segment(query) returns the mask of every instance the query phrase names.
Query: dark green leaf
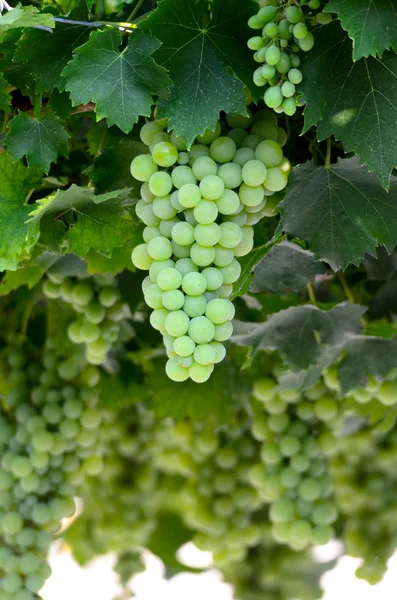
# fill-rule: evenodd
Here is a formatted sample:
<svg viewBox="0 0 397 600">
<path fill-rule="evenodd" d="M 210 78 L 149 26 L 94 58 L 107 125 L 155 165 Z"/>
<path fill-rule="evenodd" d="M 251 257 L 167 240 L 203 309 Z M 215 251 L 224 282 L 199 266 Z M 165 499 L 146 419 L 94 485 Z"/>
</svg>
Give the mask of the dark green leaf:
<svg viewBox="0 0 397 600">
<path fill-rule="evenodd" d="M 159 418 L 170 417 L 179 420 L 187 417 L 191 417 L 198 421 L 214 418 L 218 422 L 222 424 L 232 422 L 236 414 L 236 408 L 241 406 L 248 402 L 250 391 L 250 383 L 226 360 L 219 364 L 209 380 L 205 383 L 199 385 L 190 380 L 182 383 L 176 383 L 170 380 L 164 371 L 165 361 L 158 360 L 152 362 L 152 369 L 145 384 L 153 393 L 153 408 Z"/>
<path fill-rule="evenodd" d="M 107 117 L 108 125 L 116 125 L 126 133 L 130 131 L 140 116 L 150 116 L 154 95 L 160 95 L 172 84 L 164 68 L 157 65 L 151 55 L 159 48 L 160 42 L 151 36 L 136 30 L 129 38 L 128 46 L 120 52 L 121 36 L 113 27 L 100 31 L 93 32 L 88 42 L 77 49 L 74 57 L 63 70 L 63 76 L 67 79 L 66 89 L 70 92 L 73 105 L 85 104 L 92 102 L 96 103 L 97 120 Z"/>
<path fill-rule="evenodd" d="M 114 248 L 110 257 L 104 256 L 93 250 L 89 251 L 85 258 L 86 260 L 88 272 L 89 274 L 102 273 L 110 273 L 114 275 L 125 269 L 134 270 L 131 259 L 132 247 L 128 246 L 127 247 L 123 246 L 122 248 Z"/>
<path fill-rule="evenodd" d="M 321 311 L 317 307 L 309 305 L 290 308 L 271 315 L 265 323 L 238 323 L 238 334 L 233 336 L 232 341 L 238 345 L 251 347 L 253 355 L 259 350 L 278 350 L 292 369 L 307 369 L 311 365 L 318 362 L 324 351 L 324 346 L 335 346 L 350 338 L 362 330 L 361 318 L 367 308 L 349 303 L 342 303 L 328 311 Z"/>
<path fill-rule="evenodd" d="M 0 110 L 7 112 L 10 110 L 10 96 L 7 90 L 10 88 L 10 84 L 5 80 L 1 74 L 0 75 Z"/>
<path fill-rule="evenodd" d="M 334 270 L 344 268 L 350 263 L 359 265 L 365 253 L 374 253 L 378 244 L 384 244 L 390 252 L 397 243 L 397 178 L 392 175 L 389 195 L 382 189 L 375 176 L 362 167 L 357 156 L 350 159 L 340 160 L 329 168 L 317 167 L 311 162 L 300 165 L 294 169 L 285 199 L 280 205 L 281 213 L 280 229 L 292 237 L 303 239 L 308 243 L 316 258 L 320 258 L 331 265 Z"/>
<path fill-rule="evenodd" d="M 325 7 L 325 12 L 337 13 L 343 27 L 348 33 L 353 42 L 353 59 L 357 60 L 363 57 L 382 55 L 383 51 L 392 48 L 397 51 L 397 23 L 396 8 L 391 0 L 330 0 Z"/>
<path fill-rule="evenodd" d="M 187 570 L 177 559 L 177 551 L 186 543 L 192 539 L 193 532 L 186 527 L 179 516 L 172 514 L 165 514 L 159 516 L 157 520 L 157 526 L 148 542 L 147 547 L 151 552 L 162 560 L 167 570 L 176 571 Z"/>
<path fill-rule="evenodd" d="M 21 6 L 20 4 L 11 10 L 0 15 L 0 33 L 3 33 L 8 30 L 17 28 L 33 27 L 39 25 L 54 28 L 55 24 L 53 19 L 53 15 L 46 13 L 40 13 L 37 7 L 29 6 Z"/>
<path fill-rule="evenodd" d="M 73 51 L 88 40 L 90 28 L 82 25 L 57 22 L 55 29 L 52 33 L 36 29 L 30 29 L 25 31 L 17 46 L 14 61 L 18 63 L 26 63 L 34 77 L 38 91 L 50 90 L 56 87 L 63 91 L 65 84 L 65 80 L 61 73 L 63 69 L 72 57 Z M 87 19 L 87 11 L 78 7 L 70 13 L 69 18 L 78 20 Z"/>
<path fill-rule="evenodd" d="M 33 206 L 27 206 L 26 201 L 30 192 L 42 182 L 42 172 L 36 168 L 27 168 L 20 162 L 15 163 L 10 156 L 3 151 L 0 155 L 0 270 L 6 269 L 15 270 L 22 254 L 30 251 L 38 239 L 38 231 L 30 224 L 26 223 Z"/>
<path fill-rule="evenodd" d="M 368 165 L 369 170 L 375 173 L 384 187 L 388 187 L 391 170 L 397 165 L 397 130 L 393 125 L 397 120 L 397 55 L 390 51 L 385 52 L 382 61 L 376 58 L 364 58 L 353 64 L 351 60 L 352 43 L 337 21 L 326 26 L 326 33 L 320 28 L 312 51 L 304 56 L 302 63 L 303 79 L 300 90 L 307 105 L 305 109 L 305 131 L 318 123 L 318 134 L 320 141 L 333 134 L 342 141 L 346 152 L 354 152 L 360 155 L 362 161 Z"/>
<path fill-rule="evenodd" d="M 376 256 L 366 255 L 364 259 L 364 263 L 367 270 L 368 280 L 381 281 L 389 280 L 397 270 L 397 251 L 394 250 L 392 253 L 388 253 L 384 247 L 381 246 L 377 248 Z"/>
<path fill-rule="evenodd" d="M 9 132 L 6 138 L 6 142 L 7 150 L 14 160 L 18 160 L 24 156 L 26 156 L 29 166 L 35 166 L 40 168 L 47 174 L 51 163 L 56 162 L 57 156 L 63 156 L 67 157 L 69 151 L 68 146 L 69 134 L 65 131 L 61 119 L 52 113 L 47 114 L 44 118 L 37 120 L 38 119 L 28 117 L 25 113 L 21 113 L 12 119 L 8 126 Z"/>
<path fill-rule="evenodd" d="M 139 192 L 141 184 L 132 177 L 130 170 L 131 161 L 139 154 L 147 153 L 148 148 L 144 144 L 123 138 L 115 138 L 110 144 L 105 146 L 101 153 L 94 161 L 93 165 L 88 169 L 87 173 L 94 184 L 96 193 L 100 194 L 116 190 L 130 189 L 130 195 L 136 198 L 140 198 Z"/>
<path fill-rule="evenodd" d="M 282 294 L 290 291 L 298 293 L 305 289 L 308 282 L 314 281 L 316 275 L 325 273 L 325 267 L 321 262 L 315 261 L 313 254 L 311 252 L 304 250 L 299 246 L 288 241 L 284 241 L 270 249 L 270 251 L 255 267 L 253 280 L 250 287 L 250 291 L 256 293 L 269 291 L 278 294 Z"/>
<path fill-rule="evenodd" d="M 72 225 L 64 237 L 69 243 L 70 251 L 84 258 L 91 248 L 102 254 L 109 255 L 115 247 L 122 246 L 133 237 L 136 227 L 117 200 L 117 191 L 95 197 L 93 188 L 80 188 L 73 184 L 67 191 L 58 191 L 55 195 L 38 202 L 39 207 L 30 213 L 30 222 L 38 225 L 43 219 L 47 222 L 56 218 L 69 211 L 73 211 L 76 217 L 76 223 Z"/>
<path fill-rule="evenodd" d="M 389 317 L 392 315 L 397 314 L 397 277 L 394 277 L 382 285 L 371 298 L 369 313 L 370 318 L 376 318 Z"/>
<path fill-rule="evenodd" d="M 168 99 L 160 102 L 160 114 L 169 118 L 169 128 L 174 129 L 190 145 L 198 134 L 202 134 L 206 128 L 214 129 L 221 110 L 246 114 L 245 97 L 243 83 L 257 93 L 252 82 L 253 61 L 251 52 L 247 47 L 247 40 L 252 34 L 247 25 L 247 21 L 257 8 L 251 0 L 214 0 L 211 6 L 212 19 L 205 25 L 203 19 L 207 16 L 208 0 L 161 0 L 156 11 L 139 25 L 143 30 L 152 32 L 163 44 L 156 54 L 158 61 L 168 70 L 175 85 Z M 239 79 L 232 75 L 230 68 Z"/>
</svg>

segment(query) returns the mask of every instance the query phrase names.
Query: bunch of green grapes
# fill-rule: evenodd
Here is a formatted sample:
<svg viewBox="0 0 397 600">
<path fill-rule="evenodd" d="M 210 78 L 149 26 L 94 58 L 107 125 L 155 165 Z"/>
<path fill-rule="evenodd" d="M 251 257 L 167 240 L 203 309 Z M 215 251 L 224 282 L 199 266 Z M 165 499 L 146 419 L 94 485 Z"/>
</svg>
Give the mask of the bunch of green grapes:
<svg viewBox="0 0 397 600">
<path fill-rule="evenodd" d="M 254 386 L 253 395 L 259 403 L 255 407 L 255 414 L 252 424 L 252 433 L 255 438 L 263 442 L 259 461 L 250 469 L 250 480 L 257 489 L 262 499 L 270 503 L 269 517 L 273 525 L 272 530 L 275 540 L 287 544 L 293 549 L 303 549 L 313 544 L 324 544 L 332 539 L 334 532 L 332 526 L 338 516 L 333 497 L 333 482 L 328 469 L 328 455 L 334 453 L 337 443 L 333 431 L 340 422 L 341 412 L 340 403 L 322 381 L 312 388 L 301 394 L 289 389 L 277 391 L 277 378 L 269 377 L 257 381 Z"/>
<path fill-rule="evenodd" d="M 97 477 L 88 481 L 80 491 L 84 504 L 84 510 L 64 534 L 76 560 L 83 565 L 99 555 L 114 552 L 118 557 L 116 571 L 120 572 L 121 583 L 127 583 L 129 567 L 132 576 L 136 560 L 128 561 L 127 557 L 136 556 L 136 552 L 145 547 L 156 526 L 158 512 L 166 504 L 167 486 L 159 483 L 160 473 L 153 467 L 152 456 L 152 442 L 156 427 L 153 414 L 141 405 L 134 405 L 120 412 L 105 412 L 104 419 L 99 434 L 104 450 L 103 457 L 103 467 Z"/>
<path fill-rule="evenodd" d="M 396 427 L 386 434 L 372 432 L 367 428 L 353 435 L 343 437 L 339 440 L 337 453 L 331 460 L 331 470 L 335 485 L 335 496 L 339 511 L 343 519 L 343 526 L 340 536 L 345 546 L 345 551 L 349 555 L 363 559 L 363 564 L 356 570 L 356 575 L 372 584 L 379 582 L 386 571 L 388 560 L 396 549 L 397 509 L 397 489 L 396 456 L 397 432 Z"/>
<path fill-rule="evenodd" d="M 261 30 L 260 35 L 254 36 L 248 40 L 248 47 L 255 52 L 254 57 L 255 61 L 260 64 L 254 73 L 253 79 L 255 84 L 259 86 L 266 86 L 264 97 L 265 104 L 277 112 L 292 115 L 296 112 L 299 95 L 295 87 L 302 82 L 302 73 L 299 69 L 300 64 L 299 51 L 310 51 L 314 44 L 314 39 L 309 27 L 327 24 L 332 20 L 331 15 L 322 11 L 320 0 L 259 0 L 260 8 L 257 14 L 251 17 L 248 22 L 249 27 L 255 30 Z"/>
<path fill-rule="evenodd" d="M 208 380 L 216 364 L 223 359 L 226 351 L 223 343 L 231 336 L 234 307 L 229 298 L 242 270 L 238 259 L 253 249 L 254 225 L 264 216 L 271 216 L 279 198 L 276 193 L 286 188 L 291 165 L 283 156 L 282 146 L 286 140 L 286 132 L 277 125 L 277 116 L 266 109 L 253 116 L 227 115 L 225 124 L 218 122 L 214 131 L 206 131 L 188 151 L 182 138 L 164 131 L 165 124 L 158 121 L 146 123 L 141 130 L 141 140 L 149 146 L 150 152 L 136 157 L 131 163 L 131 172 L 134 178 L 142 182 L 141 197 L 136 206 L 136 213 L 146 226 L 143 234 L 144 242 L 133 249 L 132 260 L 137 269 L 150 270 L 142 285 L 146 302 L 153 311 L 150 318 L 152 326 L 162 333 L 169 358 L 166 368 L 168 376 L 176 382 L 190 378 L 199 383 Z"/>
<path fill-rule="evenodd" d="M 316 600 L 322 596 L 322 591 L 318 582 L 322 573 L 328 568 L 328 564 L 316 565 L 309 551 L 295 551 L 274 541 L 269 524 L 264 524 L 261 529 L 261 542 L 249 550 L 243 562 L 225 564 L 221 569 L 224 579 L 234 587 L 234 596 L 240 600 L 289 600 L 293 598 L 297 600 Z"/>
<path fill-rule="evenodd" d="M 73 277 L 64 277 L 57 273 L 48 273 L 48 277 L 43 285 L 43 292 L 49 299 L 56 299 L 60 298 L 72 306 L 74 311 L 78 314 L 77 319 L 70 324 L 67 333 L 73 344 L 85 344 L 87 362 L 96 365 L 102 364 L 106 359 L 109 351 L 119 338 L 123 320 L 129 317 L 129 307 L 120 301 L 120 294 L 115 284 L 114 277 L 107 275 L 97 275 L 89 279 L 79 280 Z"/>
<path fill-rule="evenodd" d="M 53 537 L 61 528 L 62 519 L 73 516 L 75 509 L 74 497 L 86 478 L 99 473 L 103 466 L 98 431 L 102 416 L 97 407 L 97 393 L 94 387 L 100 376 L 95 367 L 86 367 L 71 359 L 65 360 L 49 344 L 41 361 L 36 352 L 17 349 L 6 349 L 1 361 L 1 375 L 9 388 L 0 407 L 0 600 L 34 600 L 51 571 L 46 559 Z"/>
</svg>

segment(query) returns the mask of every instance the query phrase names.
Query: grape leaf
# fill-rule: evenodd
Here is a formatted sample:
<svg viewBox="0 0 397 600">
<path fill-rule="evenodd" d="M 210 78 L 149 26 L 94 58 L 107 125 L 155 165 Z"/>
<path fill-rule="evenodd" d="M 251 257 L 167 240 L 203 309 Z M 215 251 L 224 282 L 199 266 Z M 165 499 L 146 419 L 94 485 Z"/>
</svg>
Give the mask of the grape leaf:
<svg viewBox="0 0 397 600">
<path fill-rule="evenodd" d="M 36 168 L 27 168 L 20 162 L 13 162 L 12 158 L 3 151 L 0 155 L 0 256 L 1 266 L 10 270 L 15 270 L 21 256 L 24 252 L 29 252 L 36 242 L 39 234 L 26 222 L 32 209 L 26 202 L 31 191 L 42 183 L 42 172 Z"/>
<path fill-rule="evenodd" d="M 239 260 L 242 268 L 240 276 L 236 283 L 234 284 L 231 299 L 232 300 L 247 293 L 250 287 L 253 276 L 253 271 L 255 267 L 261 259 L 263 257 L 273 248 L 276 242 L 272 241 L 265 245 L 260 246 L 251 251 L 250 253 Z"/>
<path fill-rule="evenodd" d="M 93 164 L 86 172 L 94 184 L 96 193 L 100 194 L 116 190 L 128 189 L 132 197 L 140 198 L 139 190 L 142 184 L 132 177 L 130 167 L 132 160 L 139 154 L 147 153 L 148 147 L 140 142 L 118 137 L 105 146 L 99 156 L 95 159 Z"/>
<path fill-rule="evenodd" d="M 133 236 L 136 228 L 126 212 L 117 200 L 118 192 L 112 192 L 98 196 L 94 195 L 93 188 L 81 188 L 73 184 L 67 191 L 59 191 L 53 196 L 38 201 L 38 206 L 30 215 L 30 222 L 38 226 L 43 219 L 48 222 L 72 210 L 76 218 L 76 223 L 70 227 L 65 236 L 65 240 L 69 242 L 70 251 L 84 258 L 91 248 L 105 255 L 109 255 L 115 247 L 122 246 Z"/>
<path fill-rule="evenodd" d="M 281 243 L 273 247 L 267 255 L 256 265 L 252 282 L 250 287 L 250 291 L 256 293 L 269 291 L 278 294 L 282 294 L 290 291 L 298 293 L 305 289 L 307 283 L 314 281 L 316 275 L 325 273 L 325 267 L 321 262 L 315 261 L 313 254 L 297 245 L 288 241 L 282 241 Z"/>
<path fill-rule="evenodd" d="M 304 132 L 314 125 L 318 124 L 318 138 L 322 140 L 333 134 L 343 143 L 346 152 L 355 152 L 377 176 L 385 188 L 389 186 L 390 173 L 397 164 L 397 129 L 393 126 L 397 119 L 397 55 L 389 51 L 385 52 L 382 61 L 376 58 L 364 58 L 352 65 L 351 58 L 351 41 L 336 21 L 327 26 L 325 36 L 321 30 L 316 36 L 314 48 L 302 60 L 303 81 L 300 85 L 303 102 L 307 103 L 304 114 L 305 119 Z"/>
<path fill-rule="evenodd" d="M 26 263 L 24 263 L 15 271 L 7 271 L 4 275 L 0 283 L 0 296 L 5 296 L 17 289 L 23 286 L 27 286 L 30 291 L 42 278 L 46 272 L 59 259 L 49 252 L 43 252 L 41 250 L 33 252 L 34 256 Z"/>
<path fill-rule="evenodd" d="M 376 256 L 366 255 L 364 258 L 364 264 L 366 268 L 368 280 L 373 281 L 383 281 L 388 280 L 397 272 L 397 252 L 395 249 L 392 253 L 388 253 L 386 249 L 383 246 L 377 247 Z"/>
<path fill-rule="evenodd" d="M 26 30 L 18 43 L 16 52 L 13 60 L 18 63 L 26 63 L 34 77 L 37 91 L 51 90 L 56 87 L 62 91 L 65 86 L 65 80 L 61 72 L 71 58 L 74 50 L 88 40 L 90 28 L 83 25 L 57 22 L 55 29 L 52 33 L 36 29 L 30 29 Z M 78 20 L 87 19 L 87 11 L 78 6 L 67 17 L 71 19 Z"/>
<path fill-rule="evenodd" d="M 391 317 L 389 316 L 397 314 L 397 277 L 394 277 L 383 284 L 371 298 L 369 312 L 369 317 L 374 318 Z"/>
<path fill-rule="evenodd" d="M 238 323 L 238 334 L 232 337 L 232 342 L 238 345 L 251 347 L 253 356 L 260 350 L 278 350 L 290 367 L 294 369 L 308 369 L 312 363 L 317 363 L 324 353 L 324 347 L 340 345 L 343 341 L 362 331 L 361 316 L 367 311 L 365 307 L 348 303 L 342 303 L 327 311 L 322 311 L 315 306 L 309 305 L 288 308 L 272 315 L 263 323 Z"/>
<path fill-rule="evenodd" d="M 397 51 L 397 26 L 396 9 L 391 0 L 330 0 L 326 5 L 324 11 L 332 13 L 337 13 L 342 25 L 343 29 L 347 31 L 353 42 L 353 59 L 358 60 L 363 57 L 381 55 L 386 50 L 392 48 Z"/>
<path fill-rule="evenodd" d="M 164 68 L 156 64 L 151 55 L 158 49 L 160 42 L 150 35 L 137 30 L 129 37 L 128 46 L 119 53 L 118 49 L 122 40 L 121 36 L 113 27 L 100 31 L 93 32 L 88 42 L 76 50 L 74 57 L 63 70 L 63 76 L 67 79 L 66 89 L 70 92 L 72 103 L 76 105 L 92 102 L 96 103 L 97 121 L 106 117 L 109 126 L 116 124 L 125 133 L 129 132 L 140 116 L 150 116 L 154 95 L 161 95 L 172 84 Z"/>
<path fill-rule="evenodd" d="M 304 163 L 294 169 L 285 198 L 281 204 L 281 219 L 279 228 L 292 237 L 300 238 L 308 243 L 316 258 L 320 258 L 331 265 L 334 270 L 344 268 L 350 263 L 358 265 L 366 252 L 374 254 L 377 246 L 383 243 L 390 252 L 397 243 L 397 178 L 392 175 L 389 194 L 380 186 L 375 176 L 362 167 L 358 157 L 347 159 L 339 159 L 338 163 L 327 169 L 314 166 L 313 162 Z"/>
<path fill-rule="evenodd" d="M 18 5 L 11 10 L 0 15 L 0 34 L 10 29 L 39 26 L 43 26 L 51 28 L 55 28 L 55 23 L 51 14 L 47 13 L 40 13 L 36 7 L 30 6 L 24 6 Z"/>
<path fill-rule="evenodd" d="M 236 409 L 248 402 L 251 388 L 250 382 L 226 360 L 219 364 L 209 380 L 203 384 L 197 385 L 191 380 L 180 383 L 176 383 L 170 380 L 165 372 L 164 361 L 157 360 L 151 363 L 151 372 L 147 375 L 146 385 L 153 393 L 152 401 L 154 410 L 158 418 L 172 418 L 180 420 L 191 416 L 195 421 L 214 419 L 218 423 L 223 424 L 231 422 L 236 418 Z"/>
<path fill-rule="evenodd" d="M 252 82 L 252 53 L 247 47 L 247 40 L 252 34 L 247 25 L 248 18 L 257 11 L 257 6 L 250 0 L 213 0 L 211 7 L 212 18 L 208 24 L 203 23 L 209 6 L 207 0 L 162 0 L 155 11 L 139 25 L 144 31 L 150 31 L 163 43 L 155 57 L 169 72 L 174 84 L 170 97 L 159 102 L 161 116 L 169 117 L 169 128 L 174 130 L 190 145 L 198 134 L 202 134 L 206 128 L 214 129 L 221 110 L 246 114 L 244 84 L 250 88 L 257 98 L 257 89 Z"/>
<path fill-rule="evenodd" d="M 44 118 L 40 119 L 31 118 L 24 113 L 21 113 L 12 119 L 8 126 L 9 132 L 6 138 L 6 145 L 8 152 L 14 160 L 18 160 L 24 156 L 26 156 L 29 166 L 35 166 L 40 168 L 46 173 L 48 173 L 51 162 L 56 162 L 57 156 L 62 156 L 67 157 L 69 152 L 68 144 L 69 136 L 65 130 L 61 120 L 57 116 L 52 113 L 48 113 Z"/>
<path fill-rule="evenodd" d="M 7 90 L 8 89 L 10 88 L 10 84 L 4 79 L 1 73 L 0 74 L 0 110 L 4 111 L 6 112 L 10 110 L 10 96 Z"/>
<path fill-rule="evenodd" d="M 104 256 L 93 250 L 89 251 L 85 258 L 87 265 L 88 274 L 103 273 L 109 273 L 113 275 L 117 275 L 121 271 L 125 269 L 134 270 L 131 259 L 131 254 L 134 244 L 131 244 L 131 248 L 130 246 L 118 248 L 119 247 L 114 248 L 110 257 Z"/>
</svg>

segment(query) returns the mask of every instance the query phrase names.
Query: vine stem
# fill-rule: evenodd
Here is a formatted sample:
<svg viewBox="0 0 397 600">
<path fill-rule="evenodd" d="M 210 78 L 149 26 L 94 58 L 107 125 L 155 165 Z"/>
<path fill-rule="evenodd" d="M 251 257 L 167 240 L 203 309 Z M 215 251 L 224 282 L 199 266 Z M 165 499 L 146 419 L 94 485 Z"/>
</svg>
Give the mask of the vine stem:
<svg viewBox="0 0 397 600">
<path fill-rule="evenodd" d="M 342 272 L 338 272 L 337 275 L 339 280 L 348 299 L 352 304 L 355 304 L 355 299 L 353 294 L 351 290 L 348 285 L 347 281 Z"/>
<path fill-rule="evenodd" d="M 327 139 L 327 146 L 325 162 L 325 168 L 329 168 L 331 163 L 331 150 L 332 148 L 331 143 L 331 139 L 329 136 Z"/>
<path fill-rule="evenodd" d="M 129 16 L 126 21 L 128 23 L 133 21 L 136 16 L 139 12 L 143 5 L 145 0 L 138 0 L 138 1 L 136 5 Z"/>
<path fill-rule="evenodd" d="M 308 294 L 310 299 L 310 301 L 315 307 L 316 305 L 316 299 L 315 295 L 314 288 L 313 284 L 310 281 L 307 285 Z"/>
</svg>

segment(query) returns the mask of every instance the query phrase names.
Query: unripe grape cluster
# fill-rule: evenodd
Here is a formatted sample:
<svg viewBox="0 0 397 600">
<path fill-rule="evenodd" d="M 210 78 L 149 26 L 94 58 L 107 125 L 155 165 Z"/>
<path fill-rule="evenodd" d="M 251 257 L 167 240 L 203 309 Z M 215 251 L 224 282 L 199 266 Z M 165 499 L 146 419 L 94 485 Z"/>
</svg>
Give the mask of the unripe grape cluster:
<svg viewBox="0 0 397 600">
<path fill-rule="evenodd" d="M 77 319 L 70 324 L 67 333 L 70 340 L 75 344 L 85 344 L 86 358 L 89 363 L 95 365 L 101 365 L 106 359 L 109 351 L 119 338 L 123 320 L 129 317 L 129 310 L 127 305 L 120 301 L 120 294 L 115 284 L 114 277 L 107 275 L 97 275 L 91 278 L 80 280 L 74 277 L 65 277 L 57 273 L 49 273 L 47 278 L 43 285 L 43 293 L 50 299 L 61 299 L 70 305 L 77 314 Z"/>
<path fill-rule="evenodd" d="M 33 350 L 7 349 L 1 360 L 1 376 L 10 388 L 0 410 L 0 600 L 34 600 L 51 571 L 47 561 L 47 554 L 54 535 L 60 531 L 62 518 L 73 516 L 75 510 L 74 496 L 86 478 L 99 473 L 102 468 L 101 450 L 97 431 L 102 419 L 101 412 L 96 408 L 97 394 L 93 387 L 98 383 L 99 373 L 95 367 L 86 367 L 71 359 L 64 360 L 49 344 L 40 365 L 40 357 Z"/>
<path fill-rule="evenodd" d="M 321 11 L 321 0 L 290 0 L 286 2 L 279 0 L 259 0 L 260 8 L 257 14 L 251 17 L 248 22 L 250 28 L 260 31 L 259 35 L 252 37 L 248 40 L 248 47 L 255 51 L 254 59 L 260 66 L 255 70 L 253 78 L 255 84 L 261 87 L 266 87 L 264 98 L 265 104 L 279 113 L 284 113 L 291 116 L 295 113 L 300 98 L 296 88 L 302 81 L 302 73 L 299 69 L 300 64 L 299 51 L 310 51 L 314 44 L 314 37 L 309 28 L 329 23 L 332 19 L 331 15 Z"/>
<path fill-rule="evenodd" d="M 256 408 L 256 414 L 252 423 L 252 435 L 263 443 L 259 462 L 251 468 L 250 477 L 263 499 L 270 503 L 269 517 L 271 522 L 274 539 L 287 544 L 293 549 L 304 549 L 313 544 L 324 544 L 331 540 L 333 536 L 332 525 L 337 517 L 337 511 L 333 496 L 333 483 L 328 471 L 328 455 L 334 453 L 338 443 L 332 431 L 339 424 L 340 404 L 337 398 L 330 394 L 323 381 L 302 393 L 289 389 L 277 391 L 277 379 L 269 377 L 256 381 L 253 392 L 254 396 L 260 403 Z"/>
<path fill-rule="evenodd" d="M 344 517 L 340 535 L 348 555 L 363 559 L 356 572 L 357 577 L 367 580 L 371 584 L 378 583 L 383 577 L 387 569 L 388 560 L 395 550 L 395 534 L 397 526 L 397 513 L 396 509 L 397 497 L 396 453 L 397 431 L 395 426 L 386 434 L 382 432 L 374 432 L 366 425 L 362 430 L 352 435 L 346 436 L 339 440 L 337 453 L 331 460 L 331 473 L 335 483 L 336 500 L 339 508 Z"/>
<path fill-rule="evenodd" d="M 147 122 L 141 129 L 141 140 L 149 146 L 150 152 L 136 157 L 131 163 L 131 172 L 134 178 L 142 182 L 141 198 L 136 205 L 136 213 L 146 226 L 143 234 L 144 242 L 133 249 L 132 260 L 137 268 L 150 271 L 142 286 L 146 302 L 153 311 L 150 318 L 152 326 L 162 332 L 169 359 L 166 366 L 167 375 L 176 382 L 190 378 L 198 383 L 208 380 L 216 363 L 223 359 L 226 351 L 223 344 L 233 333 L 232 320 L 235 312 L 230 297 L 241 272 L 239 258 L 249 253 L 253 247 L 254 225 L 264 216 L 271 216 L 279 199 L 277 193 L 286 187 L 291 165 L 283 156 L 282 147 L 286 141 L 286 132 L 277 125 L 277 116 L 264 109 L 253 116 L 227 115 L 225 124 L 218 122 L 214 131 L 206 131 L 188 151 L 183 140 L 172 133 L 165 133 L 163 122 Z"/>
</svg>

